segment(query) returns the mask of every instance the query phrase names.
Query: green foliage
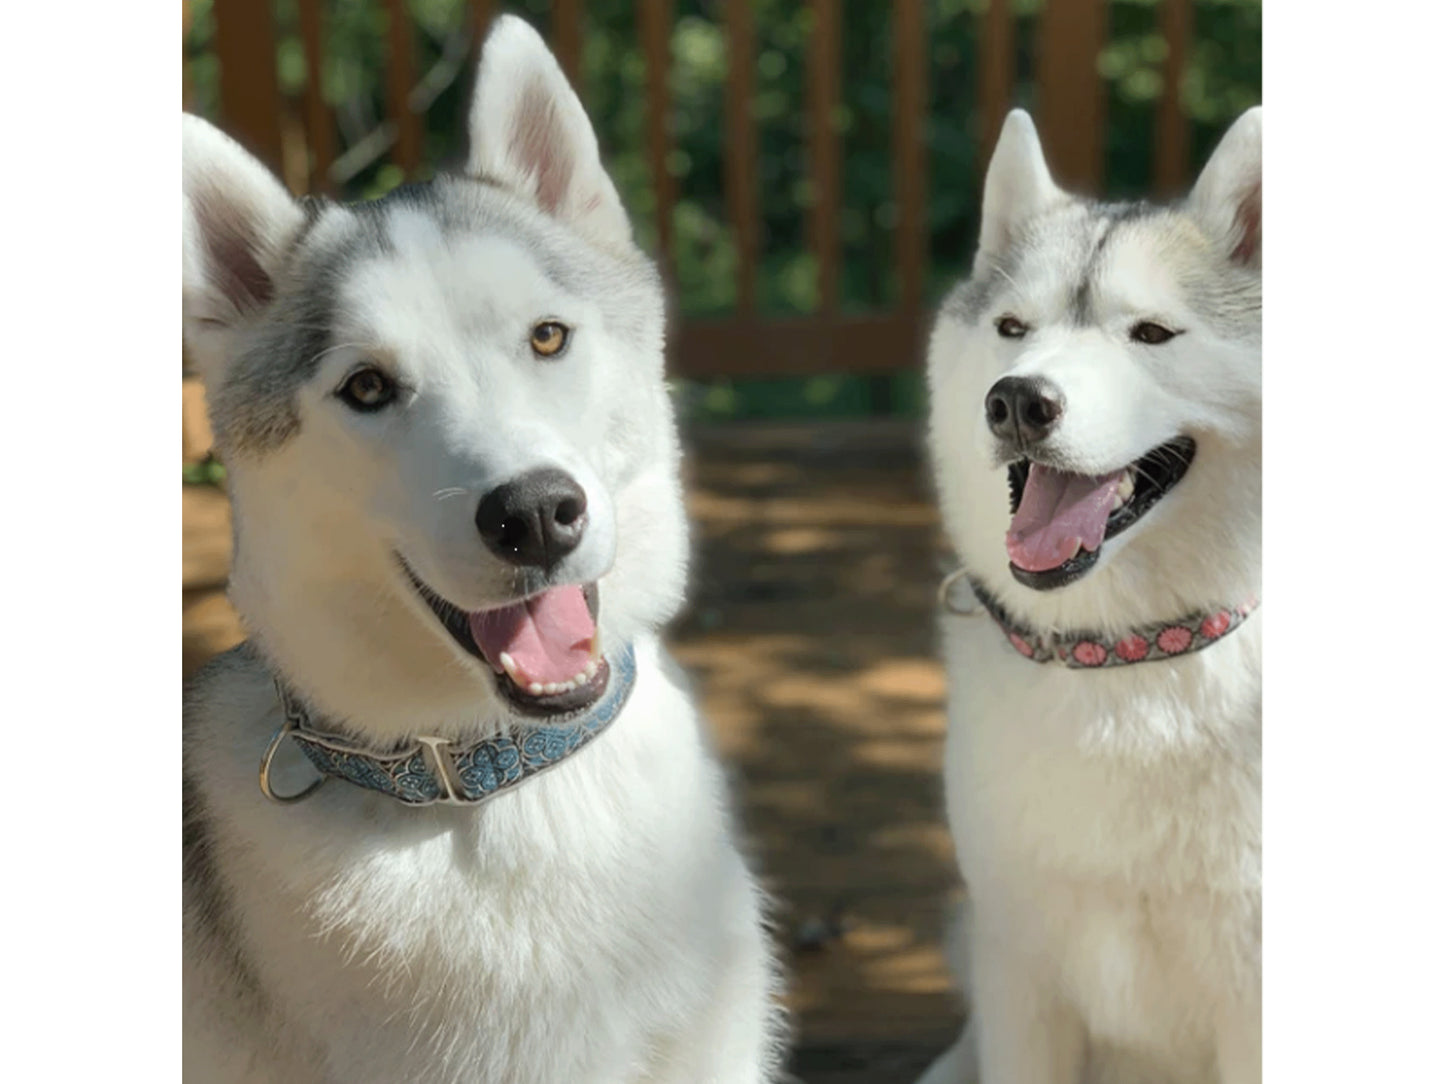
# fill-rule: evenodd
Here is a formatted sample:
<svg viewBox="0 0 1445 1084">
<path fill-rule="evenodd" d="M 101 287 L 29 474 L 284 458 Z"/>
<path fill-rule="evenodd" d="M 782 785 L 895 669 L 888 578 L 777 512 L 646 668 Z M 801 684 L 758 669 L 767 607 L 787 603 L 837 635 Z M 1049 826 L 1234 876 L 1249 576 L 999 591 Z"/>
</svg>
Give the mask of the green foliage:
<svg viewBox="0 0 1445 1084">
<path fill-rule="evenodd" d="M 735 306 L 738 253 L 724 198 L 724 91 L 728 62 L 723 0 L 676 0 L 669 59 L 673 149 L 667 163 L 679 196 L 671 221 L 677 308 L 685 316 L 725 316 Z M 817 267 L 807 249 L 806 220 L 813 200 L 807 157 L 806 60 L 812 16 L 807 6 L 785 0 L 751 0 L 756 38 L 754 120 L 757 134 L 760 225 L 759 308 L 765 315 L 807 314 L 818 304 Z M 886 308 L 898 298 L 891 233 L 898 216 L 891 168 L 892 4 L 844 4 L 841 101 L 833 119 L 842 150 L 840 303 L 845 312 Z M 929 302 L 936 301 L 966 266 L 976 233 L 983 164 L 977 106 L 982 0 L 933 0 L 927 6 Z M 606 159 L 645 248 L 655 251 L 659 229 L 645 136 L 645 67 L 633 0 L 588 0 L 580 86 Z M 1110 0 L 1108 39 L 1096 62 L 1108 101 L 1105 161 L 1108 194 L 1127 198 L 1148 193 L 1167 46 L 1158 28 L 1158 0 Z M 1231 120 L 1261 97 L 1261 0 L 1195 0 L 1194 50 L 1181 92 L 1191 129 L 1191 156 L 1197 169 Z M 336 114 L 338 148 L 353 147 L 386 120 L 387 11 L 380 0 L 327 0 L 322 90 Z M 710 417 L 918 410 L 922 394 L 916 374 L 880 379 L 821 377 L 803 380 L 718 382 L 682 393 L 687 410 Z M 469 0 L 411 0 L 418 79 L 445 68 L 448 48 L 470 40 Z M 469 55 L 426 109 L 424 158 L 439 167 L 455 162 L 461 152 L 472 59 Z M 184 58 L 192 110 L 217 115 L 219 68 L 211 48 L 215 31 L 210 0 L 196 0 Z M 295 0 L 268 0 L 276 14 L 278 78 L 296 116 L 308 77 Z M 1012 0 L 1016 26 L 1016 102 L 1032 108 L 1038 95 L 1032 44 L 1043 0 Z M 344 195 L 371 198 L 402 182 L 401 172 L 382 155 L 346 180 Z M 552 14 L 550 0 L 505 4 L 545 29 Z"/>
<path fill-rule="evenodd" d="M 209 455 L 201 462 L 190 464 L 183 464 L 183 484 L 190 485 L 208 485 L 220 487 L 225 483 L 225 469 L 221 462 Z"/>
</svg>

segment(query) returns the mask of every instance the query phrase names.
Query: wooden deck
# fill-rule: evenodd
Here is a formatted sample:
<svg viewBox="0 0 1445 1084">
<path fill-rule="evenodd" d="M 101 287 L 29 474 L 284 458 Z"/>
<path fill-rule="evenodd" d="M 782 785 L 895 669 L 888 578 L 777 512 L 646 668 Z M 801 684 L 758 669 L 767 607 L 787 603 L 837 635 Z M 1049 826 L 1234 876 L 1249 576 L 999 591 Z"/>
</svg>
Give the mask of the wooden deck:
<svg viewBox="0 0 1445 1084">
<path fill-rule="evenodd" d="M 689 487 L 696 551 L 689 608 L 671 629 L 672 650 L 692 674 L 721 751 L 735 771 L 737 791 L 759 869 L 776 895 L 779 937 L 787 954 L 796 1035 L 792 1071 L 807 1084 L 908 1084 L 952 1038 L 959 1023 L 939 945 L 944 915 L 956 881 L 941 803 L 942 675 L 934 657 L 933 601 L 940 556 L 936 519 L 916 445 L 919 426 L 889 422 L 712 428 L 689 434 Z M 184 666 L 188 673 L 241 635 L 221 589 L 231 540 L 225 498 L 214 489 L 185 489 Z"/>
</svg>

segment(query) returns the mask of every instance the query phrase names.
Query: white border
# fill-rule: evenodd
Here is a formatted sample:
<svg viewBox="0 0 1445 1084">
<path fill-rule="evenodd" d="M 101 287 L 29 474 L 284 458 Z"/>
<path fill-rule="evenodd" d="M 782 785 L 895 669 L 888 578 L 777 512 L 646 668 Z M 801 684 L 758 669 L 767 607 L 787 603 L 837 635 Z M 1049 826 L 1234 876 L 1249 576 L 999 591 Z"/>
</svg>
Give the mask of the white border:
<svg viewBox="0 0 1445 1084">
<path fill-rule="evenodd" d="M 0 431 L 5 465 L 7 746 L 15 750 L 4 786 L 7 1073 L 12 1079 L 179 1079 L 180 900 L 179 613 L 175 578 L 181 555 L 176 450 L 179 364 L 178 235 L 180 4 L 179 3 L 6 4 L 0 98 L 5 104 L 4 366 L 7 407 Z"/>
<path fill-rule="evenodd" d="M 1445 731 L 1442 568 L 1445 564 L 1441 440 L 1445 433 L 1445 356 L 1439 319 L 1445 304 L 1441 69 L 1445 14 L 1437 4 L 1270 3 L 1265 8 L 1266 425 L 1265 912 L 1265 1080 L 1405 1082 L 1441 1078 L 1440 1030 L 1445 1011 L 1445 903 L 1441 869 L 1445 854 Z"/>
</svg>

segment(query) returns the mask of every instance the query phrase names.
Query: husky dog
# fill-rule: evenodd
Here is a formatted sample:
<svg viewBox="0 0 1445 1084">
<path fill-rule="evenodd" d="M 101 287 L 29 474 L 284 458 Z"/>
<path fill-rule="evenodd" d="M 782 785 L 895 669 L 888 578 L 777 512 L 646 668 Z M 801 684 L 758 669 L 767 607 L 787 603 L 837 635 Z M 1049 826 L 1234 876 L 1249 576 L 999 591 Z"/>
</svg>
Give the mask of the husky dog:
<svg viewBox="0 0 1445 1084">
<path fill-rule="evenodd" d="M 485 44 L 470 119 L 466 169 L 365 205 L 293 200 L 262 166 L 204 121 L 184 118 L 183 320 L 229 472 L 237 543 L 230 593 L 252 639 L 206 668 L 185 692 L 184 1066 L 192 1081 L 576 1084 L 768 1081 L 778 1064 L 774 963 L 761 917 L 763 898 L 734 841 L 723 774 L 656 632 L 680 607 L 687 546 L 675 427 L 663 379 L 664 299 L 656 270 L 638 250 L 581 105 L 539 37 L 521 20 L 501 18 Z"/>
<path fill-rule="evenodd" d="M 972 1019 L 963 1037 L 923 1078 L 930 1084 L 1075 1084 L 1080 1081 L 1240 1084 L 1260 1080 L 1261 620 L 1254 614 L 1261 577 L 1261 111 L 1256 108 L 1234 123 L 1187 198 L 1176 206 L 1102 205 L 1065 195 L 1052 181 L 1033 125 L 1023 111 L 1008 116 L 986 177 L 980 241 L 971 276 L 944 301 L 929 347 L 930 445 L 946 531 L 962 562 L 942 632 L 950 690 L 945 772 L 948 815 L 969 900 L 959 933 Z"/>
</svg>

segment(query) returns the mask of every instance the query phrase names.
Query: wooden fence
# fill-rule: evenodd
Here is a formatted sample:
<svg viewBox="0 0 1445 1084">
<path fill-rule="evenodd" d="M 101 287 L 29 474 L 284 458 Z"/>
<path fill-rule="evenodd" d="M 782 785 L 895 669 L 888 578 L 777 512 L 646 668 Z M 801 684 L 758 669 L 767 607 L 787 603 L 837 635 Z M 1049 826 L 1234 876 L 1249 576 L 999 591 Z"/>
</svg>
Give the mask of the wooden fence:
<svg viewBox="0 0 1445 1084">
<path fill-rule="evenodd" d="M 808 317 L 762 318 L 757 311 L 760 235 L 756 131 L 752 116 L 756 46 L 751 5 L 744 0 L 721 4 L 728 51 L 724 109 L 724 194 L 738 252 L 736 310 L 726 319 L 684 319 L 672 334 L 672 373 L 697 378 L 892 372 L 917 367 L 924 325 L 928 159 L 924 128 L 928 101 L 924 0 L 893 0 L 892 174 L 898 211 L 892 256 L 901 291 L 891 310 L 860 315 L 839 312 L 841 156 L 833 117 L 840 100 L 842 0 L 808 0 L 814 25 L 807 52 L 808 167 L 815 197 L 809 211 L 807 242 L 818 269 L 819 305 Z M 1108 26 L 1104 0 L 1046 0 L 1036 23 L 1037 121 L 1056 174 L 1063 183 L 1084 191 L 1097 190 L 1103 175 L 1106 96 L 1096 66 Z M 222 125 L 275 168 L 281 164 L 283 104 L 278 86 L 272 5 L 258 0 L 213 0 Z M 647 158 L 657 200 L 658 257 L 667 273 L 673 243 L 671 210 L 678 196 L 669 169 L 668 41 L 674 18 L 673 0 L 637 0 L 637 26 L 646 65 Z M 1155 135 L 1154 182 L 1160 192 L 1178 191 L 1188 173 L 1188 127 L 1178 98 L 1182 74 L 1190 51 L 1194 11 L 1191 0 L 1158 0 L 1159 30 L 1168 47 Z M 404 0 L 385 0 L 389 30 L 386 96 L 391 160 L 409 176 L 422 164 L 423 118 L 415 109 L 414 33 Z M 1008 0 L 989 0 L 981 17 L 978 97 L 984 146 L 991 146 L 1014 96 L 1016 32 Z M 326 191 L 337 154 L 334 119 L 317 79 L 306 80 L 303 114 L 311 190 Z M 552 0 L 549 32 L 552 46 L 574 86 L 579 86 L 584 0 Z M 321 71 L 325 30 L 324 0 L 297 0 L 307 70 Z M 495 0 L 472 0 L 471 12 L 479 39 L 495 13 Z"/>
</svg>

